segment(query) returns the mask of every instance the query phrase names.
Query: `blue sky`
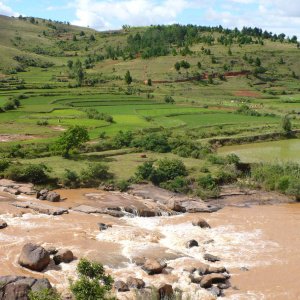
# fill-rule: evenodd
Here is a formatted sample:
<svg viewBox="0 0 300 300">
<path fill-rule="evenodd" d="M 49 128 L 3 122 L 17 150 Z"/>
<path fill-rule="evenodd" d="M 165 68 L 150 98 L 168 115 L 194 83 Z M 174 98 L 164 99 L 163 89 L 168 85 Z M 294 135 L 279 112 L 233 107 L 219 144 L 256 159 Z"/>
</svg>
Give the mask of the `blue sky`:
<svg viewBox="0 0 300 300">
<path fill-rule="evenodd" d="M 55 20 L 68 21 L 75 25 L 88 26 L 100 30 L 114 29 L 119 28 L 124 24 L 133 25 L 167 24 L 174 23 L 208 25 L 220 25 L 230 28 L 248 26 L 256 26 L 274 32 L 279 33 L 283 32 L 291 36 L 296 35 L 300 38 L 300 0 L 294 0 L 193 0 L 80 0 L 56 0 L 52 1 L 48 0 L 0 0 L 0 14 L 11 15 L 18 15 L 35 16 Z"/>
</svg>

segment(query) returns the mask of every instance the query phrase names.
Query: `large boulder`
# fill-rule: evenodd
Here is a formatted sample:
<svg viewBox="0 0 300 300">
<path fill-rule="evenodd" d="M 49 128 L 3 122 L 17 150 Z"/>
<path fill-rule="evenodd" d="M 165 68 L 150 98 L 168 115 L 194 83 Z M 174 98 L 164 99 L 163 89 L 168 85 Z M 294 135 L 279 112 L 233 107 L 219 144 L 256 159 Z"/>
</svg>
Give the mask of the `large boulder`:
<svg viewBox="0 0 300 300">
<path fill-rule="evenodd" d="M 158 292 L 158 299 L 162 300 L 171 299 L 173 296 L 173 290 L 172 285 L 168 284 L 163 284 L 159 287 Z"/>
<path fill-rule="evenodd" d="M 46 200 L 52 202 L 59 202 L 61 199 L 60 195 L 58 193 L 54 192 L 49 192 L 47 195 Z"/>
<path fill-rule="evenodd" d="M 21 253 L 19 257 L 19 264 L 24 267 L 34 271 L 38 271 L 39 272 L 45 269 L 48 265 L 50 261 L 50 256 L 48 252 L 42 247 L 41 246 L 30 243 L 23 245 L 23 247 Z"/>
<path fill-rule="evenodd" d="M 52 287 L 48 279 L 38 279 L 30 277 L 18 276 L 0 276 L 0 300 L 27 300 L 29 299 L 28 295 L 30 291 L 38 291 L 46 289 L 51 289 Z"/>
<path fill-rule="evenodd" d="M 7 223 L 4 221 L 0 219 L 0 229 L 3 229 L 7 227 Z"/>
<path fill-rule="evenodd" d="M 213 284 L 224 283 L 229 278 L 223 274 L 217 273 L 211 273 L 213 274 L 204 275 L 201 280 L 200 285 L 203 288 L 208 288 L 212 287 Z"/>
<path fill-rule="evenodd" d="M 161 274 L 163 270 L 163 269 L 167 267 L 167 264 L 154 259 L 147 259 L 145 263 L 143 264 L 142 268 L 148 275 Z"/>
<path fill-rule="evenodd" d="M 74 258 L 73 252 L 71 250 L 67 249 L 60 249 L 53 257 L 53 259 L 56 265 L 57 265 L 63 262 L 64 263 L 70 263 Z"/>
<path fill-rule="evenodd" d="M 145 282 L 141 279 L 136 278 L 132 277 L 128 277 L 127 281 L 127 285 L 130 289 L 131 288 L 141 289 L 145 287 Z"/>
<path fill-rule="evenodd" d="M 207 221 L 201 218 L 197 220 L 195 220 L 191 223 L 195 226 L 197 226 L 203 228 L 211 228 L 209 224 L 208 225 Z"/>
<path fill-rule="evenodd" d="M 40 200 L 46 200 L 47 196 L 49 192 L 47 189 L 43 189 L 37 192 L 37 198 Z"/>
<path fill-rule="evenodd" d="M 12 283 L 5 287 L 5 289 L 3 295 L 1 299 L 6 300 L 29 300 L 29 296 L 28 295 L 30 291 L 30 287 L 28 284 L 24 283 Z"/>
</svg>

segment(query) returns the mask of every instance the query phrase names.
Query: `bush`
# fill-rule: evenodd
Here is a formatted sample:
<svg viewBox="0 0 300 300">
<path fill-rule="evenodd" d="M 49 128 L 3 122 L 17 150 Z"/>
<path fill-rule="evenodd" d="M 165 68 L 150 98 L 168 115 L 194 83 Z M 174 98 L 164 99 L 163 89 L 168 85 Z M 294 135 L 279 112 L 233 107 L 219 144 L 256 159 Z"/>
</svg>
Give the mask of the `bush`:
<svg viewBox="0 0 300 300">
<path fill-rule="evenodd" d="M 53 289 L 45 289 L 41 290 L 35 291 L 30 291 L 29 295 L 29 300 L 60 300 L 62 299 L 60 294 L 56 291 Z"/>
<path fill-rule="evenodd" d="M 166 134 L 160 133 L 150 133 L 150 134 L 143 136 L 133 140 L 132 142 L 132 146 L 136 147 L 141 148 L 144 150 L 148 150 L 156 152 L 163 153 L 170 152 L 171 148 L 168 142 L 168 137 Z"/>
<path fill-rule="evenodd" d="M 76 300 L 95 300 L 114 299 L 108 295 L 112 287 L 113 280 L 111 276 L 105 274 L 104 267 L 100 264 L 95 262 L 91 262 L 85 259 L 81 259 L 77 267 L 77 271 L 79 279 L 73 283 L 71 280 L 70 289 Z"/>
<path fill-rule="evenodd" d="M 161 183 L 160 186 L 165 189 L 178 193 L 182 193 L 187 194 L 190 190 L 190 182 L 187 178 L 180 176 L 178 177 L 177 177 L 172 180 L 170 180 L 166 182 Z"/>
<path fill-rule="evenodd" d="M 170 104 L 174 104 L 175 102 L 174 98 L 172 96 L 166 95 L 164 98 L 164 100 L 165 102 Z"/>
<path fill-rule="evenodd" d="M 110 171 L 108 166 L 101 163 L 95 163 L 90 165 L 85 169 L 81 172 L 81 178 L 80 176 L 82 183 L 86 186 L 94 186 L 104 181 L 112 178 L 112 174 L 108 172 Z"/>
<path fill-rule="evenodd" d="M 125 147 L 129 147 L 133 139 L 133 133 L 130 131 L 125 132 L 121 131 L 119 131 L 116 136 L 115 136 L 113 141 L 116 147 L 117 148 L 119 149 Z"/>
<path fill-rule="evenodd" d="M 199 177 L 197 182 L 200 187 L 207 190 L 213 190 L 217 185 L 216 180 L 210 175 L 212 174 L 207 174 L 207 175 Z"/>
<path fill-rule="evenodd" d="M 50 179 L 47 173 L 48 171 L 47 167 L 43 164 L 30 164 L 26 165 L 12 165 L 7 168 L 4 173 L 4 176 L 9 179 L 16 181 L 30 182 L 31 183 L 38 184 L 47 183 Z"/>
<path fill-rule="evenodd" d="M 152 175 L 154 171 L 153 162 L 145 162 L 141 165 L 139 165 L 135 174 L 136 178 L 139 180 L 150 180 Z"/>
<path fill-rule="evenodd" d="M 226 163 L 226 159 L 225 158 L 214 154 L 210 154 L 207 158 L 207 159 L 210 163 L 215 164 L 224 165 Z"/>
<path fill-rule="evenodd" d="M 77 172 L 67 169 L 66 168 L 64 175 L 63 173 L 62 181 L 63 185 L 67 187 L 74 188 L 76 188 L 80 186 L 80 177 L 77 173 Z"/>
<path fill-rule="evenodd" d="M 130 187 L 130 183 L 129 182 L 125 180 L 122 180 L 116 183 L 116 185 L 117 189 L 122 192 L 124 192 L 128 191 L 129 187 Z"/>
<path fill-rule="evenodd" d="M 10 165 L 10 161 L 6 159 L 0 159 L 0 172 L 2 172 L 6 170 L 9 166 Z"/>
</svg>

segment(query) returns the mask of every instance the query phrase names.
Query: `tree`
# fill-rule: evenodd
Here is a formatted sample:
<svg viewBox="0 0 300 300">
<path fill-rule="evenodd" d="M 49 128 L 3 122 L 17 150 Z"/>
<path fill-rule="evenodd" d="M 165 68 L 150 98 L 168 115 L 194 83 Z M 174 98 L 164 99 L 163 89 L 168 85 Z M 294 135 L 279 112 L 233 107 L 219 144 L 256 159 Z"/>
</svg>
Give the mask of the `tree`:
<svg viewBox="0 0 300 300">
<path fill-rule="evenodd" d="M 71 127 L 66 131 L 64 132 L 60 138 L 59 137 L 58 144 L 59 148 L 61 148 L 63 156 L 67 158 L 69 157 L 69 154 L 71 150 L 77 148 L 89 140 L 89 137 L 88 132 L 86 128 L 82 126 L 77 125 Z"/>
<path fill-rule="evenodd" d="M 181 66 L 180 63 L 181 62 L 176 62 L 174 66 L 177 72 L 178 71 L 179 71 Z"/>
<path fill-rule="evenodd" d="M 130 85 L 131 84 L 133 80 L 129 71 L 130 70 L 128 70 L 125 75 L 125 80 L 126 84 Z"/>
<path fill-rule="evenodd" d="M 83 82 L 85 74 L 84 73 L 84 72 L 81 61 L 78 59 L 75 64 L 74 68 L 75 78 L 77 82 L 78 86 L 81 86 Z"/>
<path fill-rule="evenodd" d="M 282 120 L 282 128 L 286 134 L 290 134 L 290 133 L 292 130 L 292 125 L 290 119 L 288 115 L 285 115 Z"/>
<path fill-rule="evenodd" d="M 113 280 L 111 276 L 105 274 L 105 270 L 101 264 L 96 262 L 91 262 L 86 259 L 81 259 L 77 266 L 78 280 L 74 282 L 71 281 L 70 289 L 74 296 L 76 300 L 96 300 L 113 299 L 108 295 L 112 288 Z"/>
<path fill-rule="evenodd" d="M 174 104 L 175 102 L 174 98 L 172 96 L 166 95 L 164 98 L 164 100 L 165 102 L 170 104 Z"/>
</svg>

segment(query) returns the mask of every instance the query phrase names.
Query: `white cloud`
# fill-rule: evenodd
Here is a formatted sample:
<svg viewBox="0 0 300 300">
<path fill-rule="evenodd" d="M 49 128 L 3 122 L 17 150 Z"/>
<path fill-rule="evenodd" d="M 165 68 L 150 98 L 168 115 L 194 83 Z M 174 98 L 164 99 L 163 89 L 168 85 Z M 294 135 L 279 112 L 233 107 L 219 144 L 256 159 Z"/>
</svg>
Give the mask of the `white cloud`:
<svg viewBox="0 0 300 300">
<path fill-rule="evenodd" d="M 2 2 L 0 2 L 0 15 L 12 16 L 16 17 L 20 15 L 18 13 L 13 11 L 10 7 L 6 5 Z"/>
<path fill-rule="evenodd" d="M 76 15 L 77 19 L 72 23 L 82 26 L 89 26 L 97 29 L 118 28 L 123 24 L 134 25 L 147 25 L 161 23 L 167 23 L 176 22 L 176 18 L 183 10 L 189 6 L 188 1 L 184 0 L 178 0 L 174 1 L 170 0 L 159 1 L 151 0 L 131 0 L 127 1 L 123 0 L 114 1 L 108 0 L 103 1 L 99 0 L 76 0 Z"/>
</svg>

